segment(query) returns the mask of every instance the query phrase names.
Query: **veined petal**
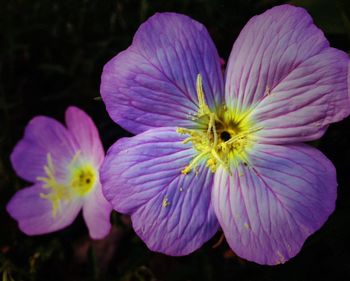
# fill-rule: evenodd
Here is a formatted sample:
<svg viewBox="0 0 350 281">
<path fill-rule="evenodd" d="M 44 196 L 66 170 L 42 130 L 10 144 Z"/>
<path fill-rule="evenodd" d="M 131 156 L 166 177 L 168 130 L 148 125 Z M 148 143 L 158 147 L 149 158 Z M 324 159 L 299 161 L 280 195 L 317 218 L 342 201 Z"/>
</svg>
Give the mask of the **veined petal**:
<svg viewBox="0 0 350 281">
<path fill-rule="evenodd" d="M 220 61 L 217 51 L 205 27 L 199 23 L 186 16 L 173 13 L 160 13 L 155 15 L 142 24 L 136 34 L 130 47 L 119 54 L 106 64 L 103 71 L 101 85 L 101 94 L 112 119 L 126 129 L 133 133 L 139 133 L 151 128 L 171 126 L 187 127 L 192 125 L 191 114 L 195 114 L 198 109 L 198 104 L 196 88 L 196 81 L 198 74 L 201 74 L 207 104 L 212 108 L 223 103 L 223 80 L 221 72 Z"/>
<path fill-rule="evenodd" d="M 66 110 L 65 117 L 67 127 L 69 132 L 73 135 L 80 147 L 83 157 L 87 159 L 93 159 L 94 164 L 98 167 L 101 165 L 104 158 L 104 151 L 99 135 L 98 131 L 94 123 L 90 117 L 83 111 L 76 107 L 71 106 Z"/>
<path fill-rule="evenodd" d="M 320 138 L 327 128 L 329 124 L 344 118 L 350 113 L 350 105 L 348 93 L 348 68 L 349 60 L 346 54 L 333 48 L 329 48 L 320 54 L 316 55 L 302 63 L 278 84 L 273 90 L 270 95 L 264 98 L 252 112 L 251 118 L 263 129 L 256 133 L 256 135 L 261 143 L 271 143 L 280 144 L 314 140 Z"/>
<path fill-rule="evenodd" d="M 136 232 L 145 242 L 150 249 L 171 255 L 187 255 L 198 248 L 215 234 L 218 224 L 211 205 L 211 191 L 213 176 L 209 169 L 199 164 L 197 174 L 193 171 L 186 175 L 180 173 L 196 154 L 190 144 L 183 144 L 184 137 L 175 132 L 175 128 L 159 128 L 150 130 L 131 138 L 120 140 L 110 148 L 101 169 L 101 178 L 104 194 L 116 210 L 125 213 L 131 214 L 133 225 Z"/>
<path fill-rule="evenodd" d="M 321 227 L 333 211 L 335 206 L 337 181 L 335 170 L 331 162 L 319 151 L 306 145 L 290 145 L 286 146 L 264 145 L 256 145 L 251 153 L 248 166 L 242 165 L 233 170 L 231 176 L 223 169 L 218 170 L 215 176 L 213 193 L 212 194 L 213 206 L 228 242 L 233 251 L 241 257 L 262 264 L 274 264 L 283 263 L 297 254 L 300 250 L 306 238 Z"/>
<path fill-rule="evenodd" d="M 102 239 L 107 236 L 110 230 L 111 226 L 110 220 L 110 216 L 112 209 L 111 205 L 105 198 L 102 193 L 101 184 L 98 183 L 88 196 L 85 199 L 83 207 L 83 216 L 89 230 L 90 237 L 94 239 Z"/>
<path fill-rule="evenodd" d="M 321 31 L 313 23 L 312 19 L 304 9 L 286 5 L 281 5 L 273 8 L 258 16 L 252 18 L 242 31 L 234 45 L 231 53 L 226 74 L 226 101 L 229 106 L 245 110 L 253 109 L 254 117 L 259 121 L 263 121 L 262 126 L 269 130 L 261 130 L 261 134 L 272 135 L 274 143 L 302 141 L 314 139 L 320 136 L 324 131 L 327 124 L 340 120 L 347 116 L 350 111 L 347 80 L 349 59 L 345 53 L 335 49 L 330 48 L 328 42 Z M 280 125 L 284 130 L 277 130 Z"/>
<path fill-rule="evenodd" d="M 11 155 L 11 162 L 18 176 L 29 181 L 35 182 L 38 176 L 46 176 L 44 169 L 44 167 L 47 163 L 49 153 L 52 160 L 55 165 L 56 174 L 64 174 L 69 163 L 79 148 L 76 142 L 70 135 L 65 127 L 54 119 L 43 116 L 39 116 L 32 119 L 27 126 L 23 137 L 16 145 Z"/>
<path fill-rule="evenodd" d="M 257 103 L 285 77 L 302 62 L 311 57 L 326 49 L 329 45 L 322 32 L 313 23 L 312 19 L 309 15 L 303 8 L 299 8 L 288 5 L 281 5 L 268 10 L 262 14 L 251 18 L 241 32 L 234 44 L 228 62 L 226 74 L 226 98 L 227 102 L 235 100 L 240 108 L 249 107 Z"/>
<path fill-rule="evenodd" d="M 72 223 L 82 207 L 82 201 L 77 198 L 73 200 L 61 202 L 61 206 L 54 217 L 52 210 L 52 203 L 39 195 L 48 192 L 41 186 L 43 185 L 38 183 L 31 187 L 19 190 L 11 199 L 7 206 L 7 211 L 18 223 L 21 230 L 28 235 L 38 235 L 53 232 L 64 228 Z"/>
</svg>

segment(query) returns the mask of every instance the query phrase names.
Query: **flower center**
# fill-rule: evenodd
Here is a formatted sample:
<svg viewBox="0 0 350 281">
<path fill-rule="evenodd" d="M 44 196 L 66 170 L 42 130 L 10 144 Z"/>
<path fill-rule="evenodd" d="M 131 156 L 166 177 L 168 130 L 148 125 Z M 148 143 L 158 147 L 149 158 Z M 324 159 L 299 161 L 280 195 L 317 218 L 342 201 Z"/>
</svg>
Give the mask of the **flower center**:
<svg viewBox="0 0 350 281">
<path fill-rule="evenodd" d="M 198 73 L 196 85 L 199 105 L 198 112 L 191 119 L 197 123 L 196 129 L 177 128 L 178 134 L 186 134 L 190 136 L 184 140 L 184 143 L 191 142 L 197 154 L 187 166 L 182 170 L 182 174 L 187 174 L 193 169 L 196 173 L 196 167 L 200 162 L 205 161 L 208 168 L 215 172 L 219 164 L 229 170 L 231 164 L 237 165 L 242 162 L 246 164 L 248 163 L 247 149 L 253 144 L 254 133 L 261 129 L 255 126 L 249 119 L 249 110 L 242 112 L 243 111 L 228 109 L 225 105 L 213 111 L 209 108 L 205 101 L 202 83 L 202 77 Z"/>
<path fill-rule="evenodd" d="M 71 180 L 71 186 L 75 193 L 76 192 L 78 196 L 83 196 L 86 194 L 92 189 L 95 184 L 96 180 L 96 173 L 94 168 L 90 165 L 84 165 L 76 168 L 72 171 Z"/>
<path fill-rule="evenodd" d="M 231 139 L 231 136 L 229 132 L 225 131 L 224 131 L 222 132 L 221 132 L 220 136 L 221 140 L 225 142 Z"/>
<path fill-rule="evenodd" d="M 37 180 L 43 182 L 43 188 L 49 190 L 49 193 L 40 193 L 40 198 L 46 199 L 50 201 L 52 205 L 52 209 L 53 217 L 56 217 L 57 213 L 61 206 L 61 201 L 68 201 L 75 197 L 83 197 L 91 191 L 95 185 L 97 178 L 97 173 L 95 168 L 90 164 L 77 165 L 77 160 L 80 154 L 79 150 L 72 159 L 67 168 L 70 172 L 69 179 L 68 181 L 60 181 L 57 176 L 57 172 L 54 166 L 50 152 L 47 155 L 47 164 L 43 167 L 47 177 L 37 177 Z M 63 176 L 65 179 L 66 175 Z"/>
</svg>

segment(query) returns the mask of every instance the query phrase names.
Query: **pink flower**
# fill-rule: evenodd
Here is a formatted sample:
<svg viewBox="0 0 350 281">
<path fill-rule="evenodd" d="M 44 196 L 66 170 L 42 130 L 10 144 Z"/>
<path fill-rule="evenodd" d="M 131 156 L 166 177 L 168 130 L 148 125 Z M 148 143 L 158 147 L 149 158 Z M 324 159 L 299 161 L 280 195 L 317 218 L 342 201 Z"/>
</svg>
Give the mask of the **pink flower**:
<svg viewBox="0 0 350 281">
<path fill-rule="evenodd" d="M 26 128 L 24 136 L 15 147 L 11 155 L 11 162 L 18 176 L 28 181 L 32 182 L 32 186 L 21 190 L 16 193 L 7 205 L 7 211 L 18 223 L 21 230 L 28 235 L 35 235 L 49 233 L 63 228 L 71 224 L 82 208 L 83 216 L 88 227 L 91 238 L 96 239 L 104 238 L 109 232 L 111 225 L 109 219 L 111 211 L 111 207 L 102 194 L 99 176 L 99 169 L 104 159 L 104 152 L 97 129 L 89 116 L 81 110 L 75 107 L 68 107 L 65 116 L 67 128 L 54 119 L 43 116 L 37 116 L 30 121 Z"/>
</svg>

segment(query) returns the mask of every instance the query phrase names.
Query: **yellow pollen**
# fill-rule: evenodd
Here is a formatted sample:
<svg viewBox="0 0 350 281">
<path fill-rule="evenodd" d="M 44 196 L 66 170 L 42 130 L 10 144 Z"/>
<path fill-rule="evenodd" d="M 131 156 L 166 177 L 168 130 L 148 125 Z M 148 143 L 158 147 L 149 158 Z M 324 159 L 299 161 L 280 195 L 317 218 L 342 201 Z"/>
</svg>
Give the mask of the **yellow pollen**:
<svg viewBox="0 0 350 281">
<path fill-rule="evenodd" d="M 188 165 L 183 168 L 181 173 L 185 175 L 189 174 L 192 170 L 197 171 L 197 166 L 203 162 L 212 172 L 216 171 L 218 166 L 221 165 L 228 170 L 232 163 L 236 165 L 249 162 L 247 151 L 254 141 L 254 133 L 260 130 L 262 127 L 256 127 L 250 119 L 250 110 L 241 111 L 236 108 L 229 108 L 225 105 L 220 106 L 213 112 L 206 103 L 203 88 L 203 83 L 201 74 L 197 75 L 196 87 L 198 102 L 198 112 L 190 118 L 198 125 L 194 128 L 177 128 L 177 132 L 182 135 L 188 135 L 188 137 L 182 142 L 186 144 L 191 142 L 197 154 Z"/>
<path fill-rule="evenodd" d="M 170 205 L 170 202 L 168 200 L 167 194 L 163 199 L 162 203 L 162 207 L 165 208 Z"/>
<path fill-rule="evenodd" d="M 67 167 L 67 174 L 71 176 L 67 180 L 64 174 L 61 179 L 58 179 L 52 158 L 50 153 L 47 154 L 47 164 L 43 167 L 47 177 L 37 177 L 37 180 L 43 182 L 42 187 L 50 192 L 44 193 L 40 193 L 41 198 L 49 200 L 52 205 L 52 214 L 54 218 L 60 210 L 62 201 L 68 201 L 75 197 L 81 197 L 87 194 L 95 185 L 97 178 L 97 173 L 94 167 L 90 164 L 78 165 L 78 160 L 80 153 L 78 150 Z"/>
</svg>

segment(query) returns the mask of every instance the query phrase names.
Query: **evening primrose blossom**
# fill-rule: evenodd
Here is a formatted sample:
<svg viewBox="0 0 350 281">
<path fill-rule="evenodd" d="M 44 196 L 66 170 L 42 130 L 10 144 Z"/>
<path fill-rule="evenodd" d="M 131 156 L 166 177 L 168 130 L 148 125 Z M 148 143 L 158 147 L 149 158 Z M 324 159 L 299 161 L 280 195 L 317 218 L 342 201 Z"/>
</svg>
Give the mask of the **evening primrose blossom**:
<svg viewBox="0 0 350 281">
<path fill-rule="evenodd" d="M 156 14 L 141 25 L 128 49 L 120 53 L 105 65 L 102 76 L 101 93 L 111 119 L 137 136 L 118 140 L 109 150 L 100 172 L 104 195 L 118 212 L 130 214 L 135 231 L 152 250 L 175 256 L 190 254 L 214 235 L 221 226 L 229 245 L 238 256 L 262 264 L 276 264 L 283 263 L 298 253 L 307 237 L 320 228 L 334 210 L 337 186 L 335 169 L 330 161 L 318 150 L 301 142 L 315 140 L 322 136 L 330 124 L 348 116 L 350 108 L 348 98 L 348 55 L 331 47 L 322 32 L 314 25 L 310 16 L 304 9 L 283 4 L 249 20 L 234 44 L 223 79 L 217 51 L 204 26 L 184 15 L 169 13 Z"/>
<path fill-rule="evenodd" d="M 103 196 L 99 179 L 99 168 L 104 158 L 104 152 L 97 129 L 89 116 L 81 110 L 75 107 L 69 107 L 65 113 L 67 129 L 54 119 L 43 116 L 39 116 L 32 119 L 26 128 L 24 136 L 15 147 L 11 155 L 11 162 L 18 176 L 33 183 L 31 187 L 20 190 L 13 197 L 7 205 L 7 209 L 10 214 L 18 223 L 21 230 L 28 235 L 37 235 L 52 232 L 63 228 L 72 223 L 82 208 L 83 216 L 88 227 L 91 238 L 96 239 L 102 239 L 108 234 L 111 226 L 109 219 L 112 207 Z"/>
</svg>

